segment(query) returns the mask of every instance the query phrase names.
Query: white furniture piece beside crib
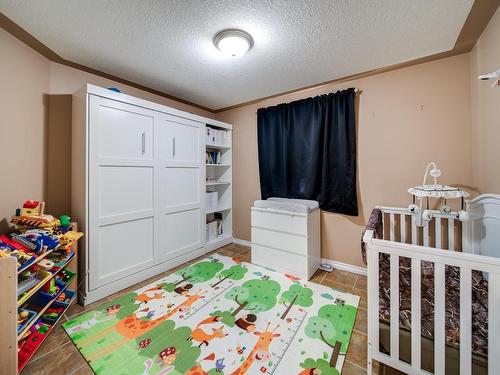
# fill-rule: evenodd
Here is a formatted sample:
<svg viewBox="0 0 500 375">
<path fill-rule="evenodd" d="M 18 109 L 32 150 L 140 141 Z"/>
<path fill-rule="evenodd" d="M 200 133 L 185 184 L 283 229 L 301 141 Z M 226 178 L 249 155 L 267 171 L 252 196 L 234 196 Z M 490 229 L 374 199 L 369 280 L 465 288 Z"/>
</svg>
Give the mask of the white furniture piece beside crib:
<svg viewBox="0 0 500 375">
<path fill-rule="evenodd" d="M 459 301 L 459 350 L 454 353 L 458 357 L 460 374 L 471 374 L 473 364 L 471 319 L 472 292 L 471 276 L 473 271 L 481 271 L 488 281 L 487 288 L 487 314 L 488 318 L 487 347 L 487 370 L 484 364 L 481 370 L 490 375 L 500 374 L 500 276 L 500 195 L 486 194 L 471 200 L 466 201 L 469 220 L 459 223 L 457 212 L 443 213 L 439 211 L 432 211 L 432 219 L 420 230 L 416 224 L 416 214 L 407 208 L 378 207 L 382 212 L 384 220 L 384 239 L 374 239 L 374 230 L 367 230 L 363 238 L 366 248 L 368 268 L 368 372 L 372 373 L 372 361 L 375 360 L 409 374 L 430 374 L 421 368 L 423 355 L 421 330 L 423 318 L 421 311 L 421 273 L 422 261 L 434 264 L 434 332 L 433 339 L 434 352 L 433 365 L 435 374 L 447 374 L 446 361 L 450 348 L 446 341 L 446 291 L 447 285 L 446 266 L 458 267 L 460 277 L 459 288 L 460 292 Z M 390 306 L 389 341 L 390 353 L 383 352 L 380 347 L 382 330 L 382 323 L 379 316 L 380 291 L 379 287 L 380 277 L 379 262 L 381 254 L 387 254 L 390 260 Z M 399 326 L 400 298 L 400 257 L 411 259 L 411 333 L 404 330 Z M 410 336 L 411 344 L 411 361 L 405 361 L 400 358 L 400 332 Z M 461 229 L 462 248 L 457 241 L 457 230 Z"/>
<path fill-rule="evenodd" d="M 255 201 L 251 211 L 251 249 L 252 263 L 280 271 L 306 280 L 310 279 L 319 267 L 321 259 L 320 210 L 316 201 L 275 198 Z"/>
<path fill-rule="evenodd" d="M 85 284 L 83 292 L 85 305 L 95 301 L 201 255 L 208 251 L 232 242 L 231 187 L 232 164 L 231 149 L 231 125 L 88 84 L 73 95 L 72 160 L 72 216 L 80 222 L 85 233 L 83 244 Z M 205 226 L 206 218 L 205 199 L 207 169 L 214 168 L 205 164 L 205 152 L 208 146 L 223 149 L 222 156 L 224 165 L 215 177 L 223 177 L 225 185 L 221 193 L 223 216 L 224 236 L 207 244 L 205 240 Z M 226 145 L 207 146 L 205 135 L 207 126 L 227 132 Z"/>
</svg>

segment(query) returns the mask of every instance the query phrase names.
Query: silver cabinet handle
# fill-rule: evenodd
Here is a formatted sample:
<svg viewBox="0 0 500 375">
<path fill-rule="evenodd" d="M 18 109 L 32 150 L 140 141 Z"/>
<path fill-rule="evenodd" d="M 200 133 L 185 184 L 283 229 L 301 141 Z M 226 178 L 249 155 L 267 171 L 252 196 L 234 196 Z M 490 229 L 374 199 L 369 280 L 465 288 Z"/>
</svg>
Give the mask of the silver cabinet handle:
<svg viewBox="0 0 500 375">
<path fill-rule="evenodd" d="M 173 153 L 173 157 L 175 157 L 176 153 L 176 140 L 174 136 L 172 140 Z"/>
<path fill-rule="evenodd" d="M 141 135 L 142 143 L 142 155 L 144 155 L 146 151 L 145 148 L 146 147 L 145 140 L 145 132 L 143 131 Z"/>
</svg>

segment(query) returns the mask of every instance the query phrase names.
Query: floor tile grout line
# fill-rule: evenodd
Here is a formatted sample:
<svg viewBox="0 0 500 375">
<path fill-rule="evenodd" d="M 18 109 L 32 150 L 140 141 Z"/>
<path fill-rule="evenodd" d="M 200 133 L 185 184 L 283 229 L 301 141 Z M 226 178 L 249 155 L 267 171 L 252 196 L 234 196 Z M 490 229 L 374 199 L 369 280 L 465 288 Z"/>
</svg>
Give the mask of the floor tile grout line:
<svg viewBox="0 0 500 375">
<path fill-rule="evenodd" d="M 71 341 L 69 341 L 65 343 L 60 345 L 38 357 L 29 361 L 29 363 L 34 363 L 42 359 L 49 354 L 50 354 L 64 346 L 68 345 L 69 344 L 73 345 L 73 342 Z"/>
<path fill-rule="evenodd" d="M 87 363 L 84 364 L 76 369 L 75 369 L 68 374 L 69 375 L 75 374 L 77 371 L 83 368 L 88 366 L 90 369 L 90 365 Z"/>
<path fill-rule="evenodd" d="M 349 364 L 358 368 L 362 370 L 366 370 L 365 371 L 368 369 L 365 367 L 359 366 L 359 365 L 352 362 L 346 359 L 345 362 L 349 363 Z"/>
</svg>

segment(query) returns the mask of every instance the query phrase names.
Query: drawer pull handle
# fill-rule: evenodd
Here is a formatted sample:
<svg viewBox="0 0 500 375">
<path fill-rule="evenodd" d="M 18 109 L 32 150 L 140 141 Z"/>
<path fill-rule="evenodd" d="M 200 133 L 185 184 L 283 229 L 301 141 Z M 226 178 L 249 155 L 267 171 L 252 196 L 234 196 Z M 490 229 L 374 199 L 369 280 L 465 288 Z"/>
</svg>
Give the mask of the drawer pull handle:
<svg viewBox="0 0 500 375">
<path fill-rule="evenodd" d="M 174 136 L 172 139 L 172 149 L 173 151 L 172 156 L 175 157 L 176 153 L 176 140 Z"/>
<path fill-rule="evenodd" d="M 142 149 L 142 155 L 144 155 L 146 151 L 145 148 L 146 147 L 145 140 L 145 132 L 143 132 L 141 133 Z"/>
</svg>

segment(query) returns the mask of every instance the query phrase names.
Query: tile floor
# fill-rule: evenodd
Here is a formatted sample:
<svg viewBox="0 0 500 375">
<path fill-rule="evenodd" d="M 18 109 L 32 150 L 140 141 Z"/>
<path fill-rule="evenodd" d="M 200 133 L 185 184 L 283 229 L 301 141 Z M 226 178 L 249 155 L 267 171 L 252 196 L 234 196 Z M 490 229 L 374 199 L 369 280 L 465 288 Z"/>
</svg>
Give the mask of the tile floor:
<svg viewBox="0 0 500 375">
<path fill-rule="evenodd" d="M 349 375 L 366 374 L 367 319 L 366 302 L 367 295 L 366 290 L 366 277 L 344 271 L 336 270 L 330 273 L 319 270 L 313 277 L 311 281 L 343 291 L 355 294 L 361 297 L 359 308 L 346 360 L 342 374 Z M 75 375 L 94 374 L 59 324 L 24 370 L 23 375 L 33 374 L 42 375 L 46 374 L 54 375 L 58 374 Z M 201 258 L 193 260 L 143 282 L 126 289 L 86 307 L 75 305 L 69 308 L 62 320 L 66 321 L 74 316 L 124 294 L 137 289 L 171 273 L 178 269 L 186 266 L 199 260 Z M 250 262 L 250 253 L 249 248 L 234 244 L 232 244 L 214 251 L 223 255 L 238 257 L 244 261 Z M 380 373 L 379 366 L 375 366 Z"/>
</svg>

